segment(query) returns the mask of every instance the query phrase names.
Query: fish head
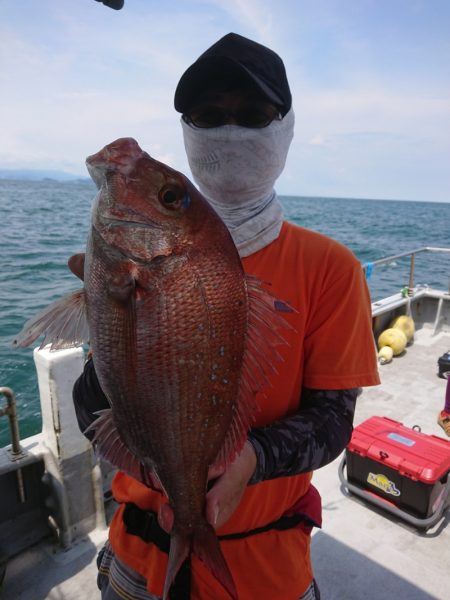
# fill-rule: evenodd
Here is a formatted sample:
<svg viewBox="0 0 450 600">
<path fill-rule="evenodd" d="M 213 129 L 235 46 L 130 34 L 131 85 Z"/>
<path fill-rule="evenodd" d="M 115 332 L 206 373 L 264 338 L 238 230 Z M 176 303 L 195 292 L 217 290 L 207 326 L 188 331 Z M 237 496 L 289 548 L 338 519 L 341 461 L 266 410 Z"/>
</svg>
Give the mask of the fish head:
<svg viewBox="0 0 450 600">
<path fill-rule="evenodd" d="M 107 244 L 119 248 L 129 257 L 144 260 L 151 260 L 156 256 L 165 256 L 184 253 L 189 246 L 193 246 L 208 222 L 214 221 L 216 227 L 223 224 L 201 194 L 185 176 L 153 158 L 139 147 L 138 143 L 132 138 L 121 138 L 111 143 L 95 154 L 86 159 L 87 168 L 99 191 L 93 209 L 92 225 Z"/>
</svg>

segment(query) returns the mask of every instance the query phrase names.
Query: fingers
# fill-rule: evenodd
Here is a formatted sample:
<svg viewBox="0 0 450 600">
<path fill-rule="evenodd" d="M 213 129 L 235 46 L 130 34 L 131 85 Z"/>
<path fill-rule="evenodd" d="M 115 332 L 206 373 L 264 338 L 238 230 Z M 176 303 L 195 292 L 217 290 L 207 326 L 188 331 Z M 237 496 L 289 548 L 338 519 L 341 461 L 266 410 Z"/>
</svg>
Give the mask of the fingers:
<svg viewBox="0 0 450 600">
<path fill-rule="evenodd" d="M 245 490 L 246 484 L 236 479 L 228 471 L 221 477 L 220 477 L 208 493 L 206 499 L 206 517 L 208 522 L 215 528 L 219 528 L 227 522 L 236 509 Z"/>
<path fill-rule="evenodd" d="M 206 496 L 206 504 L 205 513 L 207 521 L 215 528 L 219 528 L 228 521 L 238 506 L 256 466 L 256 455 L 252 445 L 248 441 L 244 446 L 242 451 L 236 459 L 228 468 L 211 466 L 208 475 L 209 480 L 216 479 Z M 174 513 L 169 504 L 162 504 L 158 510 L 158 523 L 168 534 L 172 530 L 174 521 Z"/>
<path fill-rule="evenodd" d="M 217 524 L 220 510 L 219 504 L 216 497 L 212 496 L 207 496 L 206 507 L 206 518 L 209 523 L 215 528 L 217 528 Z"/>
<path fill-rule="evenodd" d="M 167 504 L 162 504 L 159 509 L 158 514 L 158 522 L 161 528 L 165 530 L 168 533 L 170 533 L 172 529 L 174 520 L 174 514 L 172 508 Z"/>
<path fill-rule="evenodd" d="M 213 465 L 209 467 L 208 476 L 208 481 L 215 479 L 222 475 L 225 471 L 225 467 L 223 466 L 219 466 Z"/>
<path fill-rule="evenodd" d="M 241 453 L 222 475 L 217 479 L 207 494 L 206 499 L 206 517 L 208 521 L 213 527 L 218 528 L 225 524 L 235 511 L 239 504 L 256 466 L 256 456 L 253 447 L 250 443 L 246 443 Z"/>
</svg>

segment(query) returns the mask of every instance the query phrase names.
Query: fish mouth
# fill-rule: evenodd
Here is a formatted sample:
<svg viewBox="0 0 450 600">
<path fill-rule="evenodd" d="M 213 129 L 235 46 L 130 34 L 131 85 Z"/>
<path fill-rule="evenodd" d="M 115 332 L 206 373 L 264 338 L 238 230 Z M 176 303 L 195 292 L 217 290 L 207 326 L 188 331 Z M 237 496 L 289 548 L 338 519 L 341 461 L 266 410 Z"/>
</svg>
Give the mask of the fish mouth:
<svg viewBox="0 0 450 600">
<path fill-rule="evenodd" d="M 88 156 L 86 160 L 86 166 L 89 173 L 99 190 L 105 178 L 106 172 L 118 172 L 127 177 L 134 169 L 138 160 L 149 155 L 144 152 L 133 138 L 121 138 L 104 147 L 104 148 L 95 154 Z"/>
</svg>

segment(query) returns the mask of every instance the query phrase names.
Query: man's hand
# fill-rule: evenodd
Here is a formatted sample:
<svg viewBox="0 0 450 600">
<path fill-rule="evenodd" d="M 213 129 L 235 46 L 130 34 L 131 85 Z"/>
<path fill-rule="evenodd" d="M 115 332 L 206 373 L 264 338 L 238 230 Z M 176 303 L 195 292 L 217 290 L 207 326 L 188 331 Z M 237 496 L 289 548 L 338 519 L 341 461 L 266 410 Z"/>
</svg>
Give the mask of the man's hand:
<svg viewBox="0 0 450 600">
<path fill-rule="evenodd" d="M 214 484 L 208 492 L 206 498 L 206 519 L 216 530 L 225 524 L 235 511 L 244 493 L 248 482 L 253 474 L 256 467 L 256 455 L 252 445 L 247 441 L 242 450 L 235 460 L 216 480 Z"/>
<path fill-rule="evenodd" d="M 208 476 L 209 480 L 216 479 L 206 496 L 206 519 L 216 529 L 225 524 L 235 511 L 240 501 L 248 483 L 256 467 L 256 455 L 252 445 L 247 440 L 241 452 L 227 469 L 211 467 Z M 169 505 L 162 505 L 159 511 L 158 517 L 160 526 L 168 532 L 173 528 L 173 512 Z"/>
</svg>

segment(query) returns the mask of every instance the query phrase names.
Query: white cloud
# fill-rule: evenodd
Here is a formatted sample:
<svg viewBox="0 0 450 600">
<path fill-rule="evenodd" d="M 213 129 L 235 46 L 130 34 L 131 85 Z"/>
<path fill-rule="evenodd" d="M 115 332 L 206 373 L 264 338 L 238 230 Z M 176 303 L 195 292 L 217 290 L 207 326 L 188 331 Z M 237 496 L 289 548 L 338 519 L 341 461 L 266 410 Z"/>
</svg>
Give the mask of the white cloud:
<svg viewBox="0 0 450 600">
<path fill-rule="evenodd" d="M 296 115 L 296 138 L 304 143 L 319 145 L 324 143 L 328 145 L 337 141 L 338 137 L 347 136 L 349 141 L 354 140 L 354 136 L 370 133 L 371 139 L 365 139 L 365 143 L 372 143 L 382 138 L 389 142 L 418 143 L 433 143 L 441 147 L 448 146 L 448 140 L 442 133 L 450 123 L 450 98 L 425 94 L 414 96 L 405 91 L 385 89 L 380 85 L 371 87 L 357 86 L 350 89 L 341 89 L 319 90 L 303 85 L 298 85 L 293 88 L 294 108 Z M 319 124 L 321 133 L 316 132 Z"/>
<path fill-rule="evenodd" d="M 272 3 L 266 0 L 211 0 L 211 4 L 217 6 L 226 13 L 246 31 L 252 31 L 255 38 L 260 42 L 271 46 L 275 43 L 273 27 L 273 22 Z"/>
<path fill-rule="evenodd" d="M 377 40 L 354 27 L 348 11 L 330 2 L 316 8 L 305 2 L 286 1 L 283 12 L 274 0 L 201 0 L 163 4 L 153 0 L 128 0 L 125 10 L 116 13 L 90 0 L 78 4 L 68 0 L 34 2 L 25 0 L 28 19 L 23 19 L 13 3 L 4 3 L 0 33 L 0 130 L 2 134 L 0 166 L 59 168 L 85 174 L 83 159 L 117 137 L 132 136 L 154 156 L 189 174 L 177 115 L 173 108 L 173 94 L 178 78 L 197 56 L 222 35 L 233 30 L 273 47 L 285 60 L 293 93 L 296 131 L 287 165 L 276 189 L 284 193 L 323 193 L 346 194 L 375 196 L 382 180 L 386 182 L 385 196 L 394 197 L 386 189 L 393 186 L 401 197 L 411 197 L 416 189 L 448 190 L 448 168 L 444 167 L 450 156 L 448 132 L 450 114 L 449 91 L 444 78 L 431 74 L 424 86 L 413 67 L 406 63 L 397 82 L 389 63 L 380 62 Z M 444 72 L 444 53 L 436 53 L 430 67 L 440 63 Z M 355 52 L 359 40 L 363 45 Z"/>
<path fill-rule="evenodd" d="M 317 134 L 311 138 L 308 142 L 308 144 L 317 146 L 321 146 L 325 144 L 326 143 L 324 138 L 321 134 Z"/>
</svg>

